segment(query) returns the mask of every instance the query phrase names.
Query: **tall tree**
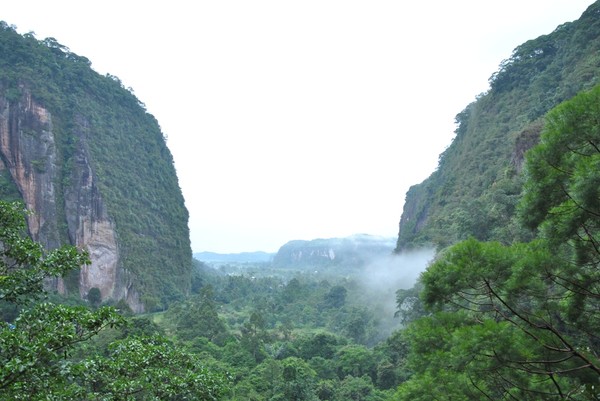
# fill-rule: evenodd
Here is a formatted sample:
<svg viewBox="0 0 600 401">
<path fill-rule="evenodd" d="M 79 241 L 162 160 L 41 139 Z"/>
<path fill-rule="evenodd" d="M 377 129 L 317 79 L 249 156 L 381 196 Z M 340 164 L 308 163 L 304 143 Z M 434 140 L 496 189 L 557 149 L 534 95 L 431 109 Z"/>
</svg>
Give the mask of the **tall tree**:
<svg viewBox="0 0 600 401">
<path fill-rule="evenodd" d="M 179 337 L 185 340 L 191 340 L 197 337 L 204 337 L 213 342 L 222 344 L 227 333 L 227 328 L 224 322 L 218 315 L 217 306 L 214 300 L 214 294 L 212 285 L 205 285 L 200 291 L 199 295 L 191 298 L 182 304 L 181 311 L 177 317 L 177 333 Z"/>
<path fill-rule="evenodd" d="M 548 241 L 555 254 L 562 262 L 559 269 L 552 270 L 546 269 L 547 278 L 565 294 L 563 305 L 565 318 L 572 329 L 585 335 L 588 339 L 585 343 L 595 350 L 600 349 L 600 317 L 598 313 L 600 309 L 600 119 L 600 85 L 589 91 L 581 93 L 569 101 L 562 104 L 548 113 L 546 125 L 540 144 L 529 152 L 526 163 L 528 178 L 520 211 L 524 221 L 529 227 L 539 229 L 540 235 Z M 600 367 L 595 361 L 593 365 Z"/>
<path fill-rule="evenodd" d="M 306 362 L 301 359 L 294 357 L 290 357 L 282 360 L 282 375 L 283 381 L 281 382 L 276 396 L 272 398 L 273 400 L 300 401 L 315 401 L 318 399 L 316 395 L 316 384 L 315 373 Z"/>
<path fill-rule="evenodd" d="M 240 342 L 243 347 L 250 352 L 257 363 L 260 363 L 266 356 L 263 348 L 264 344 L 267 339 L 266 323 L 262 314 L 258 310 L 251 313 L 248 321 L 244 323 L 240 329 L 241 333 L 241 337 Z"/>
</svg>

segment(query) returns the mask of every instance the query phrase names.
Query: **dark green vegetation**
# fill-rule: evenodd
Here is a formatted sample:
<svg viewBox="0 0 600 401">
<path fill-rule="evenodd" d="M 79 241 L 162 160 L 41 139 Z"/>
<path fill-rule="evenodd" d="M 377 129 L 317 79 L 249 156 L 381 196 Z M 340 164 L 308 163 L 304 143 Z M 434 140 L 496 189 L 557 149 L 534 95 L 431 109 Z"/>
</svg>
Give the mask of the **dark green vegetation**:
<svg viewBox="0 0 600 401">
<path fill-rule="evenodd" d="M 524 152 L 538 141 L 544 114 L 559 103 L 600 82 L 600 4 L 596 3 L 589 7 L 579 20 L 559 26 L 554 32 L 529 41 L 516 48 L 511 57 L 504 61 L 499 70 L 490 79 L 491 88 L 457 115 L 455 137 L 452 143 L 440 157 L 437 170 L 423 183 L 410 187 L 401 220 L 397 249 L 399 250 L 426 243 L 442 248 L 472 236 L 481 240 L 498 240 L 508 244 L 515 239 L 527 240 L 531 238 L 531 232 L 522 228 L 514 218 L 523 178 L 521 172 Z"/>
<path fill-rule="evenodd" d="M 410 189 L 401 222 L 398 250 L 424 242 L 436 245 L 439 250 L 436 260 L 421 277 L 417 287 L 397 292 L 398 314 L 408 326 L 400 333 L 407 342 L 406 367 L 410 378 L 399 386 L 393 400 L 600 400 L 600 270 L 600 118 L 600 39 L 600 2 L 589 7 L 580 20 L 560 26 L 555 32 L 520 45 L 492 78 L 490 90 L 458 115 L 456 138 L 440 158 L 438 169 L 428 180 Z"/>
<path fill-rule="evenodd" d="M 67 232 L 68 219 L 75 219 L 79 216 L 69 216 L 65 206 L 67 194 L 79 191 L 75 187 L 81 184 L 75 172 L 84 161 L 89 163 L 93 180 L 106 207 L 110 220 L 114 223 L 120 256 L 119 269 L 133 277 L 133 286 L 140 295 L 146 310 L 162 309 L 173 299 L 180 299 L 189 291 L 192 260 L 187 222 L 188 217 L 171 156 L 157 122 L 145 109 L 142 103 L 113 76 L 101 76 L 91 69 L 89 60 L 73 53 L 50 37 L 40 42 L 31 34 L 20 35 L 3 21 L 0 25 L 0 93 L 13 108 L 19 107 L 27 94 L 51 113 L 51 126 L 57 158 L 55 167 L 57 172 L 52 178 L 56 194 L 56 213 L 59 217 L 57 233 L 61 243 L 73 243 Z M 5 169 L 0 178 L 0 194 L 3 199 L 20 198 Z M 44 169 L 46 160 L 33 160 L 34 168 Z M 22 135 L 40 135 L 36 130 Z M 89 155 L 89 160 L 82 161 L 82 155 Z"/>
<path fill-rule="evenodd" d="M 404 366 L 405 344 L 400 335 L 387 336 L 397 323 L 390 313 L 376 309 L 378 292 L 366 290 L 349 269 L 344 280 L 332 271 L 327 274 L 339 281 L 329 282 L 324 276 L 290 269 L 259 269 L 254 276 L 248 269 L 229 275 L 197 263 L 193 283 L 193 295 L 181 302 L 175 302 L 167 311 L 143 317 L 124 318 L 112 307 L 80 304 L 43 291 L 43 280 L 66 274 L 88 260 L 87 256 L 68 246 L 48 252 L 25 235 L 24 212 L 21 204 L 0 202 L 0 240 L 3 252 L 0 256 L 0 304 L 3 320 L 0 326 L 0 399 L 125 400 L 386 400 L 407 376 Z"/>
<path fill-rule="evenodd" d="M 234 378 L 228 400 L 383 400 L 392 395 L 397 384 L 405 380 L 404 358 L 405 350 L 403 339 L 399 336 L 390 334 L 398 327 L 399 320 L 392 317 L 395 311 L 382 303 L 394 298 L 394 289 L 380 287 L 378 292 L 365 286 L 359 270 L 348 269 L 318 273 L 288 268 L 248 267 L 223 266 L 217 271 L 198 262 L 193 296 L 163 312 L 153 315 L 153 321 L 178 343 L 201 355 L 206 366 L 227 370 Z"/>
<path fill-rule="evenodd" d="M 581 93 L 548 113 L 540 144 L 532 148 L 526 155 L 524 192 L 518 205 L 517 219 L 538 234 L 536 240 L 525 243 L 514 242 L 510 245 L 469 239 L 444 250 L 422 276 L 420 299 L 427 310 L 404 331 L 410 350 L 407 361 L 412 377 L 400 386 L 396 396 L 398 400 L 450 399 L 455 400 L 599 400 L 600 393 L 600 140 L 600 85 L 590 91 Z M 399 305 L 407 294 L 399 293 Z"/>
<path fill-rule="evenodd" d="M 0 254 L 0 303 L 4 318 L 11 322 L 0 322 L 0 399 L 10 400 L 216 400 L 226 389 L 227 376 L 203 368 L 197 356 L 176 347 L 146 321 L 123 318 L 114 308 L 107 307 L 91 310 L 84 306 L 70 306 L 48 302 L 48 296 L 43 290 L 43 280 L 63 275 L 87 262 L 89 258 L 68 245 L 46 253 L 40 245 L 25 236 L 25 220 L 22 204 L 0 202 L 0 240 L 2 247 Z"/>
</svg>

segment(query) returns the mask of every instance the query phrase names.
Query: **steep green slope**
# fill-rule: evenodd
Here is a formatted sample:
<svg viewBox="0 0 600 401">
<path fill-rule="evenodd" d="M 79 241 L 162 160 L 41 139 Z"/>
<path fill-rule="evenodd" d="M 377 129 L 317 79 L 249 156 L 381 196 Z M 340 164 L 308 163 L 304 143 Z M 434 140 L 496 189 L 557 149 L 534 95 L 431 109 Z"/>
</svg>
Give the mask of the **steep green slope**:
<svg viewBox="0 0 600 401">
<path fill-rule="evenodd" d="M 135 288 L 145 311 L 160 308 L 189 291 L 192 259 L 187 222 L 188 214 L 178 182 L 171 155 L 157 121 L 145 109 L 144 105 L 113 76 L 102 76 L 92 70 L 90 60 L 72 53 L 52 38 L 40 41 L 30 34 L 20 35 L 4 22 L 0 24 L 0 95 L 5 98 L 8 130 L 16 130 L 17 138 L 40 137 L 45 130 L 51 130 L 53 153 L 56 159 L 51 167 L 43 160 L 33 161 L 33 172 L 41 174 L 52 168 L 51 181 L 58 215 L 55 230 L 60 242 L 76 242 L 74 237 L 79 225 L 77 214 L 88 196 L 79 194 L 81 181 L 92 182 L 94 198 L 90 207 L 104 210 L 115 229 L 118 252 L 119 275 L 123 286 Z M 16 120 L 28 97 L 50 114 L 49 125 L 40 127 Z M 14 184 L 4 171 L 0 187 L 2 198 L 15 197 Z M 78 286 L 75 279 L 66 286 Z M 24 128 L 32 126 L 31 133 Z"/>
<path fill-rule="evenodd" d="M 515 205 L 521 191 L 521 168 L 524 152 L 537 142 L 542 126 L 541 117 L 551 108 L 600 81 L 600 2 L 596 2 L 585 11 L 579 20 L 559 26 L 554 32 L 529 41 L 516 48 L 511 57 L 502 63 L 499 70 L 490 78 L 490 91 L 481 95 L 456 116 L 456 135 L 452 143 L 440 157 L 437 170 L 425 181 L 409 189 L 400 223 L 397 250 L 428 243 L 443 247 L 471 236 L 481 240 L 494 239 L 509 243 L 516 239 L 526 239 L 529 235 L 514 222 Z"/>
</svg>

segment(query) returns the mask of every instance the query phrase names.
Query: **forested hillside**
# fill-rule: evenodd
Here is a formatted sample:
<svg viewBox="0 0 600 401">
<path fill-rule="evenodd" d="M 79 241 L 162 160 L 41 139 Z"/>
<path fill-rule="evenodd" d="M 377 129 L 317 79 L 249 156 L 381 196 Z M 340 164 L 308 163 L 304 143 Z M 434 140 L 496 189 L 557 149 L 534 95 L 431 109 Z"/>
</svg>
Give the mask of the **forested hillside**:
<svg viewBox="0 0 600 401">
<path fill-rule="evenodd" d="M 579 20 L 561 25 L 553 32 L 531 40 L 517 47 L 511 56 L 502 63 L 499 69 L 490 79 L 490 88 L 456 116 L 456 135 L 451 144 L 439 158 L 438 168 L 427 180 L 409 189 L 401 218 L 397 250 L 428 243 L 441 248 L 472 236 L 481 240 L 495 239 L 507 243 L 520 239 L 529 239 L 532 233 L 521 228 L 514 218 L 516 205 L 522 186 L 522 166 L 524 152 L 537 142 L 544 123 L 543 115 L 559 103 L 572 97 L 582 90 L 589 89 L 600 81 L 600 4 L 595 3 L 586 10 Z"/>
<path fill-rule="evenodd" d="M 157 122 L 140 101 L 113 76 L 101 76 L 92 69 L 89 60 L 72 52 L 52 38 L 38 40 L 31 34 L 20 35 L 6 23 L 0 23 L 0 128 L 2 161 L 0 171 L 0 198 L 5 199 L 22 199 L 33 214 L 28 216 L 28 229 L 33 238 L 50 248 L 71 244 L 89 250 L 91 264 L 65 278 L 56 288 L 86 297 L 93 288 L 99 290 L 103 300 L 124 301 L 135 311 L 162 309 L 170 302 L 184 296 L 190 289 L 191 257 L 187 212 L 173 164 L 173 159 Z"/>
</svg>

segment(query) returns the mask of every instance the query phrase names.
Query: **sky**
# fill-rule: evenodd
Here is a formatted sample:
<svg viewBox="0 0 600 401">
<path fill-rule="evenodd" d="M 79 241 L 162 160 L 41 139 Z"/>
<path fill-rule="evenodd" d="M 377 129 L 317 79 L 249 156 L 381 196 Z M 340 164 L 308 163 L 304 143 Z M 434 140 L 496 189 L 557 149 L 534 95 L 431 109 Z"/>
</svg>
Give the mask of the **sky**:
<svg viewBox="0 0 600 401">
<path fill-rule="evenodd" d="M 342 237 L 361 233 L 396 238 L 407 189 L 428 177 L 437 167 L 438 157 L 451 142 L 455 128 L 454 117 L 488 87 L 488 79 L 519 44 L 551 32 L 560 24 L 578 19 L 593 0 L 441 0 L 419 1 L 379 0 L 220 0 L 216 1 L 60 0 L 1 0 L 0 19 L 16 27 L 19 33 L 34 32 L 38 39 L 52 37 L 78 55 L 88 57 L 97 73 L 117 76 L 132 91 L 158 121 L 171 151 L 188 211 L 192 250 L 231 253 L 255 251 L 275 252 L 288 240 Z"/>
</svg>

